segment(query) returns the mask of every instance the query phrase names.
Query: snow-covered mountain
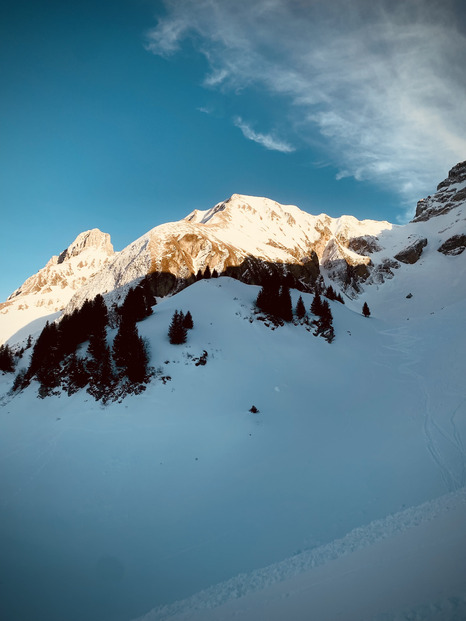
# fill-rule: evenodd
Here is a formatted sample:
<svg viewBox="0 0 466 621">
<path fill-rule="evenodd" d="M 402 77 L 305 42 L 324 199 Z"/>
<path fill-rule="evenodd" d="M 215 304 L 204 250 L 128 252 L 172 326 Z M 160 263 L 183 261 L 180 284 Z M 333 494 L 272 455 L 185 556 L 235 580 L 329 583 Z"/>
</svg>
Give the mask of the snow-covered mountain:
<svg viewBox="0 0 466 621">
<path fill-rule="evenodd" d="M 34 275 L 29 278 L 0 305 L 0 343 L 12 337 L 19 341 L 41 328 L 44 322 L 40 319 L 63 310 L 75 293 L 86 284 L 88 280 L 96 274 L 114 258 L 115 254 L 109 235 L 96 229 L 81 233 L 59 256 L 52 256 L 48 263 Z"/>
<path fill-rule="evenodd" d="M 403 226 L 315 216 L 262 199 L 237 196 L 207 212 L 194 212 L 181 222 L 157 227 L 115 256 L 61 304 L 73 308 L 87 297 L 103 291 L 111 302 L 148 272 L 173 275 L 157 283 L 169 292 L 136 327 L 148 345 L 155 376 L 143 392 L 103 406 L 83 390 L 39 400 L 35 380 L 17 395 L 11 394 L 12 374 L 0 375 L 0 585 L 0 617 L 10 620 L 82 621 L 226 621 L 230 619 L 384 621 L 457 621 L 466 617 L 466 395 L 463 382 L 466 375 L 466 276 L 464 180 L 463 163 L 411 223 Z M 261 263 L 285 265 L 305 287 L 318 273 L 346 295 L 345 305 L 330 300 L 336 336 L 332 344 L 314 336 L 307 322 L 290 321 L 275 329 L 259 319 L 253 307 L 260 287 L 226 277 L 199 281 L 178 291 L 174 278 L 188 280 L 206 266 L 247 279 Z M 171 345 L 166 334 L 175 310 L 191 311 L 195 323 L 184 345 Z M 70 249 L 52 264 L 55 269 L 82 256 Z M 301 294 L 308 314 L 313 294 L 292 289 L 293 308 Z M 27 367 L 31 350 L 26 350 L 17 367 Z M 12 300 L 43 295 L 25 290 Z M 371 318 L 361 315 L 362 301 L 369 303 Z M 110 344 L 117 328 L 106 328 Z"/>
<path fill-rule="evenodd" d="M 440 183 L 436 194 L 419 201 L 414 221 L 404 226 L 370 220 L 359 221 L 351 216 L 332 218 L 324 214 L 313 216 L 292 205 L 285 206 L 266 198 L 236 195 L 206 211 L 196 210 L 180 221 L 157 226 L 118 253 L 114 253 L 109 236 L 95 229 L 81 234 L 60 256 L 52 258 L 45 267 L 29 279 L 0 306 L 0 340 L 5 340 L 34 320 L 65 308 L 68 312 L 81 306 L 85 299 L 92 299 L 99 293 L 106 295 L 109 301 L 121 301 L 130 286 L 150 273 L 155 293 L 159 296 L 172 294 L 194 281 L 197 273 L 206 269 L 235 277 L 249 284 L 260 283 L 264 270 L 277 269 L 293 276 L 297 287 L 310 291 L 320 276 L 352 300 L 367 292 L 372 284 L 378 286 L 403 271 L 400 267 L 416 263 L 430 255 L 431 269 L 442 269 L 442 258 L 437 251 L 449 256 L 459 256 L 466 246 L 466 161 L 455 166 L 450 172 L 448 178 Z M 18 332 L 17 340 L 24 339 L 27 330 Z M 30 333 L 42 325 L 45 320 L 31 326 Z"/>
</svg>

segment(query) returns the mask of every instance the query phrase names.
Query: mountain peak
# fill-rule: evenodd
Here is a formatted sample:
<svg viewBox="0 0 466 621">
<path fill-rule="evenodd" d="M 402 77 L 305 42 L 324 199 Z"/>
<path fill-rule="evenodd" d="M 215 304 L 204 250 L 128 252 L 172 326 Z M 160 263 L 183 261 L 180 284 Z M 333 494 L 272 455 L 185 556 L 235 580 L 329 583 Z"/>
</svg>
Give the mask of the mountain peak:
<svg viewBox="0 0 466 621">
<path fill-rule="evenodd" d="M 80 233 L 72 243 L 59 256 L 57 260 L 57 264 L 60 264 L 74 256 L 78 256 L 82 252 L 90 248 L 100 250 L 109 256 L 115 254 L 110 240 L 110 236 L 108 233 L 104 233 L 97 228 L 95 228 L 90 230 Z"/>
<path fill-rule="evenodd" d="M 84 286 L 88 280 L 108 264 L 115 255 L 110 239 L 110 235 L 96 228 L 80 233 L 76 238 L 59 256 L 53 255 L 45 266 L 29 278 L 17 289 L 10 295 L 6 302 L 0 304 L 0 342 L 10 338 L 18 329 L 39 318 L 61 310 L 67 305 L 74 293 Z"/>
</svg>

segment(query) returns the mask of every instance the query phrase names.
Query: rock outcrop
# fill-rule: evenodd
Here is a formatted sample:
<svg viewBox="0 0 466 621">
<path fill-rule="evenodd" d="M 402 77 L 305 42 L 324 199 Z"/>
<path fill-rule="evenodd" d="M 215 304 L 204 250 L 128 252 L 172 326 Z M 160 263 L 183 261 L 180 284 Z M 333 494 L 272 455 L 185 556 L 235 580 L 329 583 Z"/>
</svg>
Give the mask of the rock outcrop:
<svg viewBox="0 0 466 621">
<path fill-rule="evenodd" d="M 432 196 L 423 199 L 418 202 L 415 216 L 412 222 L 417 222 L 426 221 L 433 217 L 447 213 L 460 205 L 460 203 L 466 201 L 466 161 L 456 164 L 450 171 L 447 178 L 438 184 L 436 193 Z"/>
<path fill-rule="evenodd" d="M 413 264 L 417 262 L 421 256 L 424 249 L 428 242 L 427 238 L 418 239 L 410 244 L 400 252 L 396 254 L 394 258 L 399 261 L 406 264 Z"/>
<path fill-rule="evenodd" d="M 265 271 L 277 270 L 293 277 L 295 286 L 310 291 L 322 272 L 338 282 L 340 287 L 355 294 L 357 283 L 367 278 L 371 262 L 368 251 L 377 247 L 376 237 L 393 226 L 389 223 L 369 220 L 360 221 L 351 216 L 332 218 L 324 214 L 313 216 L 292 205 L 284 206 L 269 199 L 239 195 L 234 196 L 206 211 L 194 211 L 181 221 L 158 226 L 126 248 L 103 270 L 75 295 L 71 301 L 68 310 L 79 307 L 85 299 L 90 299 L 100 292 L 115 291 L 115 301 L 124 294 L 129 286 L 148 274 L 152 275 L 156 296 L 172 293 L 194 281 L 197 273 L 206 269 L 238 278 L 249 284 L 261 283 Z M 359 240 L 353 247 L 360 245 L 363 255 L 350 247 L 353 240 Z"/>
<path fill-rule="evenodd" d="M 466 248 L 466 234 L 459 235 L 455 235 L 446 240 L 437 250 L 445 255 L 455 256 L 461 254 Z"/>
</svg>

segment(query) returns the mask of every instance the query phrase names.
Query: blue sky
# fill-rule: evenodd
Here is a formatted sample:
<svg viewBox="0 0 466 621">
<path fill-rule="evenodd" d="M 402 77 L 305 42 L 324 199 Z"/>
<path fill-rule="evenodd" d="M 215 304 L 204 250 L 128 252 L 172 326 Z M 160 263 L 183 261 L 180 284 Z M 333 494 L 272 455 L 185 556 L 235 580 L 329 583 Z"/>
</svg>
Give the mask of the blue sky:
<svg viewBox="0 0 466 621">
<path fill-rule="evenodd" d="M 414 211 L 416 200 L 432 192 L 454 164 L 466 158 L 466 12 L 462 1 L 302 0 L 172 0 L 168 1 L 132 0 L 68 3 L 60 1 L 18 1 L 6 3 L 0 26 L 0 202 L 2 211 L 0 296 L 2 300 L 84 230 L 95 227 L 110 233 L 117 251 L 157 224 L 182 218 L 195 208 L 206 209 L 236 193 L 266 196 L 283 203 L 293 203 L 311 213 L 345 214 L 403 223 Z"/>
</svg>

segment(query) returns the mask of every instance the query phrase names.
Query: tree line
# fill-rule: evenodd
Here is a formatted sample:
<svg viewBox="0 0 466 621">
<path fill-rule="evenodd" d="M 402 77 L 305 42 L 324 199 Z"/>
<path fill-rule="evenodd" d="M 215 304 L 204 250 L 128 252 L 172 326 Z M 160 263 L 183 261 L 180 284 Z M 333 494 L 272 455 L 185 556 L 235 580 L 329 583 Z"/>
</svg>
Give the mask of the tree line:
<svg viewBox="0 0 466 621">
<path fill-rule="evenodd" d="M 59 322 L 47 323 L 35 342 L 28 367 L 16 376 L 13 389 L 20 390 L 29 385 L 34 378 L 39 384 L 38 396 L 43 397 L 55 394 L 60 387 L 70 395 L 85 387 L 95 399 L 104 401 L 133 392 L 139 392 L 150 379 L 149 356 L 147 346 L 139 334 L 136 324 L 152 313 L 152 308 L 156 303 L 147 281 L 143 280 L 137 287 L 130 289 L 122 305 L 116 308 L 116 318 L 118 329 L 112 344 L 109 344 L 107 330 L 109 323 L 109 314 L 103 296 L 99 294 L 92 300 L 86 300 L 80 308 L 63 316 Z M 87 342 L 86 357 L 80 356 L 77 349 Z"/>
<path fill-rule="evenodd" d="M 287 279 L 279 279 L 272 277 L 266 279 L 258 294 L 255 303 L 256 307 L 278 322 L 291 322 L 295 316 L 300 322 L 306 319 L 306 309 L 302 297 L 299 296 L 295 309 L 293 309 L 289 285 Z M 327 299 L 322 299 L 321 293 L 328 299 L 344 303 L 342 296 L 336 293 L 332 286 L 326 287 L 316 286 L 314 298 L 309 311 L 314 317 L 310 324 L 314 327 L 314 336 L 321 336 L 330 343 L 334 340 L 335 336 L 332 313 Z"/>
</svg>

